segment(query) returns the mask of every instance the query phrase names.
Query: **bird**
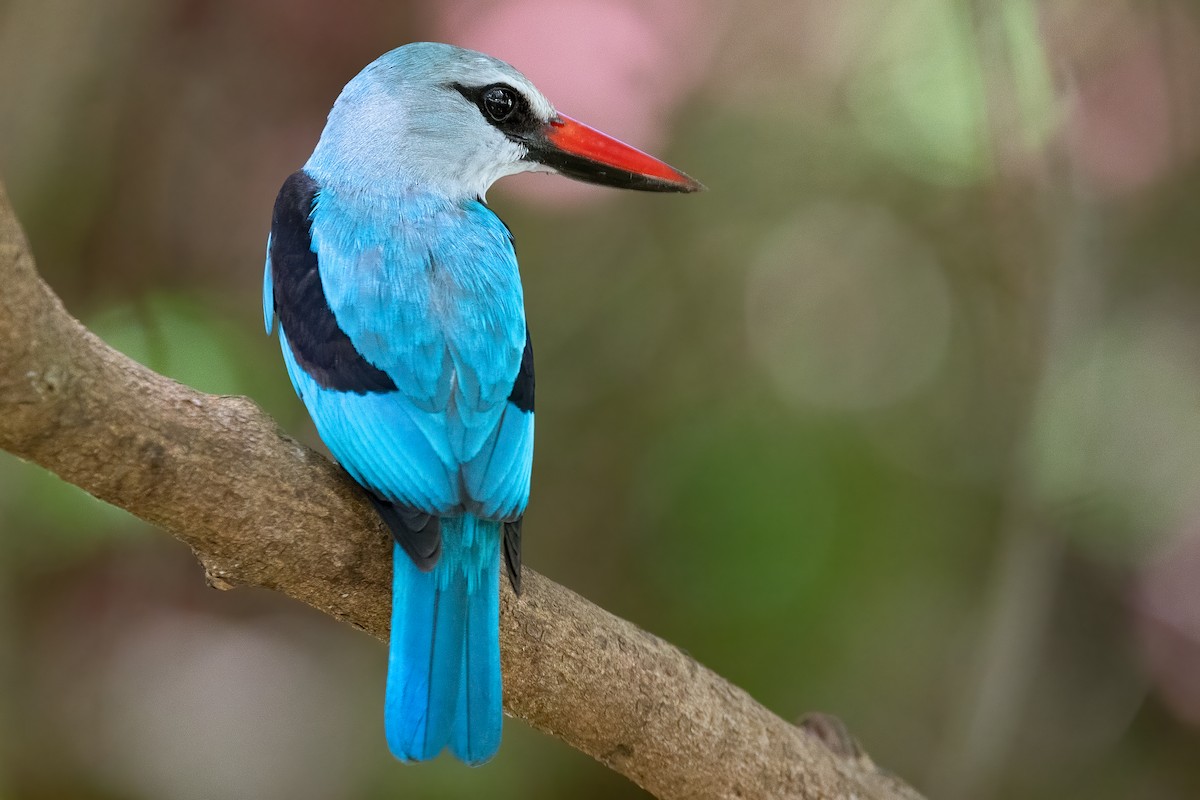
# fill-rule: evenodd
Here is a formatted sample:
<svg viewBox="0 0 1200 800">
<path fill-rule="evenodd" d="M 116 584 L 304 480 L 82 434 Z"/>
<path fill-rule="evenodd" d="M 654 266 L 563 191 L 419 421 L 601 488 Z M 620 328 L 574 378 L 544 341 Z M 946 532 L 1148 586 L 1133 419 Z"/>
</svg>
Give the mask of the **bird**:
<svg viewBox="0 0 1200 800">
<path fill-rule="evenodd" d="M 501 740 L 502 698 L 499 640 L 500 562 L 515 591 L 520 592 L 522 522 L 529 496 L 534 444 L 534 365 L 512 233 L 486 203 L 486 191 L 499 178 L 524 171 L 552 172 L 595 184 L 654 192 L 694 192 L 704 187 L 682 171 L 560 113 L 517 69 L 488 55 L 442 43 L 406 43 L 374 60 L 343 87 L 308 162 L 284 181 L 273 208 L 263 287 L 263 313 L 268 336 L 276 329 L 287 373 L 327 450 L 367 495 L 392 537 L 392 608 L 384 712 L 386 741 L 392 754 L 402 762 L 427 761 L 447 749 L 466 764 L 479 765 L 495 755 Z"/>
</svg>

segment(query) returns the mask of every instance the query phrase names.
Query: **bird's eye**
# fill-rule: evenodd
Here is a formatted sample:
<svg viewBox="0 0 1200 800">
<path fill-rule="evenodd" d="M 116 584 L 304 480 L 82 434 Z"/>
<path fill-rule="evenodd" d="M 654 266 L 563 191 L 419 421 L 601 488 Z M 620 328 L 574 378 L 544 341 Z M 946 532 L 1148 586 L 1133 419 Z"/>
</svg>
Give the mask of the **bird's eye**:
<svg viewBox="0 0 1200 800">
<path fill-rule="evenodd" d="M 517 106 L 516 92 L 511 88 L 500 86 L 494 86 L 485 90 L 482 96 L 482 106 L 489 117 L 496 122 L 503 122 L 512 115 Z"/>
</svg>

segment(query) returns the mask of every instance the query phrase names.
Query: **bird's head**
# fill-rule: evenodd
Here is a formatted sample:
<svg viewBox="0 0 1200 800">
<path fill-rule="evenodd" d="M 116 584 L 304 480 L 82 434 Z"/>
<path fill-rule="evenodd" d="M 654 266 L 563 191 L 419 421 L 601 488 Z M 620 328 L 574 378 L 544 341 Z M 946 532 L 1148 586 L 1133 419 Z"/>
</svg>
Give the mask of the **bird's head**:
<svg viewBox="0 0 1200 800">
<path fill-rule="evenodd" d="M 437 43 L 411 43 L 376 59 L 346 85 L 329 115 L 327 126 L 306 168 L 321 182 L 348 181 L 363 189 L 418 189 L 465 197 L 483 197 L 488 187 L 500 177 L 526 171 L 550 171 L 592 183 L 647 191 L 690 192 L 703 188 L 697 181 L 654 158 L 555 111 L 554 107 L 525 77 L 508 64 L 475 51 Z"/>
</svg>

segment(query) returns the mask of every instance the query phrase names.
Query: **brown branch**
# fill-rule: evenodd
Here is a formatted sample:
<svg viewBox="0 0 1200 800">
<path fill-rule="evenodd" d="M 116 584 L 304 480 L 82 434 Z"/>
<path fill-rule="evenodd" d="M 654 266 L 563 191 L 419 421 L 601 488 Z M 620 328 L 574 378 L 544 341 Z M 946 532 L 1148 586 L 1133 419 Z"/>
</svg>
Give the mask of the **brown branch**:
<svg viewBox="0 0 1200 800">
<path fill-rule="evenodd" d="M 387 536 L 359 491 L 330 462 L 282 433 L 271 419 L 246 398 L 204 395 L 159 375 L 106 346 L 67 313 L 58 299 L 38 277 L 24 236 L 0 187 L 0 446 L 172 533 L 193 548 L 214 586 L 256 585 L 278 590 L 383 639 L 388 631 L 390 553 Z M 827 721 L 798 727 L 784 721 L 673 646 L 528 569 L 520 599 L 504 587 L 501 627 L 506 710 L 599 760 L 664 800 L 707 798 L 919 798 L 911 788 L 879 771 Z"/>
</svg>

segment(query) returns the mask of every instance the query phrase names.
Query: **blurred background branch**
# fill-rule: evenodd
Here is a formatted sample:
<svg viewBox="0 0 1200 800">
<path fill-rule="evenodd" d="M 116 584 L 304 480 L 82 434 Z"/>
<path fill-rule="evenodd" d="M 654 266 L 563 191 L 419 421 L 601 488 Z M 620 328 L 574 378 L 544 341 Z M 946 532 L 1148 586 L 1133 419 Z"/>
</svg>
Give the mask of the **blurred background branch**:
<svg viewBox="0 0 1200 800">
<path fill-rule="evenodd" d="M 105 500 L 175 534 L 196 553 L 214 587 L 225 589 L 244 584 L 275 589 L 386 639 L 388 541 L 357 490 L 329 463 L 276 431 L 273 423 L 245 398 L 205 396 L 138 365 L 85 331 L 37 276 L 22 233 L 0 183 L 0 370 L 0 448 L 36 463 Z M 504 592 L 502 635 L 506 710 L 603 762 L 664 800 L 754 797 L 919 800 L 917 793 L 875 769 L 869 758 L 841 756 L 805 730 L 786 723 L 678 649 L 527 569 L 521 598 Z"/>
</svg>

